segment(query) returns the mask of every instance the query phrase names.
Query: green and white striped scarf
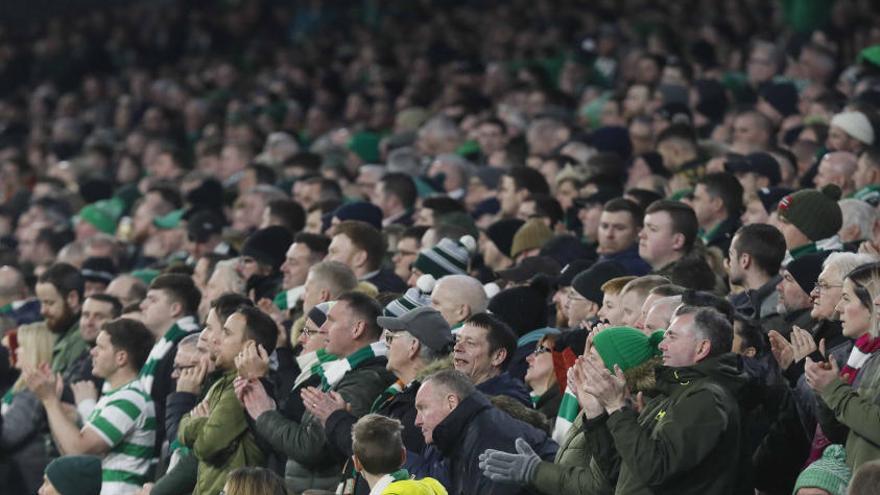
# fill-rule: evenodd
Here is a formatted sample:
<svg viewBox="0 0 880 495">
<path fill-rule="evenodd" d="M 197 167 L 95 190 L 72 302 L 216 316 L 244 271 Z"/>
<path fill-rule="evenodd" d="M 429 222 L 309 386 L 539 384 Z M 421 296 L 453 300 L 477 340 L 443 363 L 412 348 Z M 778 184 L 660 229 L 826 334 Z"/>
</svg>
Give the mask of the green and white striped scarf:
<svg viewBox="0 0 880 495">
<path fill-rule="evenodd" d="M 347 372 L 355 369 L 368 360 L 377 357 L 387 355 L 387 348 L 384 342 L 377 341 L 356 351 L 347 357 L 323 363 L 312 368 L 321 376 L 321 388 L 325 392 L 333 388 L 343 377 Z"/>
<path fill-rule="evenodd" d="M 553 440 L 561 445 L 575 420 L 580 410 L 579 403 L 570 386 L 571 385 L 567 385 L 561 401 L 552 436 Z"/>
<path fill-rule="evenodd" d="M 297 303 L 301 298 L 304 292 L 304 286 L 300 286 L 280 292 L 276 295 L 273 301 L 276 307 L 283 311 L 291 309 L 295 307 Z"/>
<path fill-rule="evenodd" d="M 0 314 L 11 314 L 19 309 L 25 305 L 30 301 L 27 300 L 17 300 L 19 301 L 14 301 L 5 305 L 0 308 Z"/>
<path fill-rule="evenodd" d="M 199 330 L 200 328 L 196 319 L 194 316 L 186 316 L 177 320 L 163 336 L 160 340 L 155 343 L 146 361 L 139 374 L 144 389 L 148 394 L 151 393 L 155 377 L 156 368 L 158 364 L 177 343 L 185 337 Z"/>
<path fill-rule="evenodd" d="M 294 383 L 293 389 L 297 388 L 303 383 L 316 374 L 323 364 L 336 360 L 337 356 L 327 353 L 323 348 L 297 357 L 296 359 L 301 371 Z"/>
</svg>

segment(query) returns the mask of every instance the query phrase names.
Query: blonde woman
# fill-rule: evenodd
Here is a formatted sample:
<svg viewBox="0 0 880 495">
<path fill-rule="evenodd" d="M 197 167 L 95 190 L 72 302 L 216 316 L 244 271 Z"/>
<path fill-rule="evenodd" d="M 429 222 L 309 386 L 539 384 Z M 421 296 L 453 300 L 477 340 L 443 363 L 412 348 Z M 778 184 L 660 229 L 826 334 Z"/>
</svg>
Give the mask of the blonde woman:
<svg viewBox="0 0 880 495">
<path fill-rule="evenodd" d="M 837 307 L 842 313 L 846 335 L 856 340 L 853 350 L 845 366 L 841 369 L 833 359 L 826 362 L 806 359 L 806 381 L 811 388 L 816 391 L 824 407 L 819 407 L 818 416 L 822 429 L 831 443 L 845 443 L 847 465 L 854 470 L 866 462 L 880 459 L 880 373 L 880 332 L 878 328 L 878 308 L 880 304 L 880 262 L 855 268 L 844 280 L 842 303 Z"/>
<path fill-rule="evenodd" d="M 47 430 L 46 416 L 38 398 L 25 388 L 24 377 L 20 377 L 2 399 L 2 438 L 0 438 L 0 450 L 10 456 L 12 468 L 16 473 L 10 477 L 14 486 L 3 487 L 10 493 L 35 493 L 42 483 L 43 472 L 48 462 L 44 434 Z M 52 353 L 56 335 L 49 331 L 44 322 L 20 326 L 17 331 L 18 346 L 15 350 L 15 367 L 20 370 L 24 367 L 37 366 L 43 363 L 51 363 Z"/>
</svg>

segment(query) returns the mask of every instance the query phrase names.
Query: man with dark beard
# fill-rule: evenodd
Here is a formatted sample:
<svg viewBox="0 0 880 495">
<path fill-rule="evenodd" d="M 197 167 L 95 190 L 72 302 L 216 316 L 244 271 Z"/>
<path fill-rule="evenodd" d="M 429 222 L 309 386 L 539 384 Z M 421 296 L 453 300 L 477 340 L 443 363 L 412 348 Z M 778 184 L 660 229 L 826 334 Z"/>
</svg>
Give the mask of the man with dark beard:
<svg viewBox="0 0 880 495">
<path fill-rule="evenodd" d="M 56 263 L 49 267 L 38 279 L 35 291 L 41 305 L 41 313 L 49 330 L 58 335 L 53 351 L 52 371 L 63 374 L 81 354 L 87 350 L 88 346 L 80 334 L 78 326 L 84 288 L 84 281 L 78 269 L 68 263 Z"/>
</svg>

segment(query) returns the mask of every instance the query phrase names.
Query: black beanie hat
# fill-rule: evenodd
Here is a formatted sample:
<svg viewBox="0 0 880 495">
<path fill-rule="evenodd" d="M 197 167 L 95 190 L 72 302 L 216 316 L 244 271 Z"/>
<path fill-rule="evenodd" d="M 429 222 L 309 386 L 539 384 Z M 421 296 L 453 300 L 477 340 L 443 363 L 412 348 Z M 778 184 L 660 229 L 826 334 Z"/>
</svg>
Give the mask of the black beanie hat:
<svg viewBox="0 0 880 495">
<path fill-rule="evenodd" d="M 289 247 L 293 242 L 293 237 L 286 228 L 278 226 L 271 226 L 266 228 L 258 230 L 248 237 L 243 246 L 241 253 L 242 256 L 251 257 L 261 263 L 272 266 L 274 271 L 278 270 L 284 262 L 286 258 L 286 253 Z"/>
<path fill-rule="evenodd" d="M 60 495 L 97 495 L 101 492 L 102 478 L 101 460 L 97 457 L 84 455 L 70 455 L 60 457 L 49 463 L 45 470 L 45 476 Z"/>
<path fill-rule="evenodd" d="M 496 221 L 487 228 L 486 233 L 487 237 L 492 241 L 501 253 L 510 258 L 514 235 L 525 222 L 522 220 L 514 218 L 511 219 L 504 219 Z"/>
<path fill-rule="evenodd" d="M 600 287 L 611 279 L 628 275 L 627 271 L 619 263 L 612 261 L 602 261 L 583 271 L 574 278 L 571 285 L 578 293 L 590 301 L 600 305 L 602 304 L 604 294 Z"/>
<path fill-rule="evenodd" d="M 563 267 L 556 281 L 559 287 L 570 287 L 575 277 L 592 266 L 594 262 L 591 260 L 579 259 L 571 262 Z"/>
<path fill-rule="evenodd" d="M 529 285 L 510 288 L 501 291 L 489 301 L 488 310 L 510 326 L 513 331 L 520 337 L 529 332 L 547 326 L 549 307 L 547 300 L 549 292 L 549 284 L 546 280 L 538 278 Z"/>
<path fill-rule="evenodd" d="M 770 83 L 766 84 L 761 88 L 759 96 L 784 117 L 797 113 L 798 95 L 796 87 L 790 82 L 781 82 L 777 83 Z"/>
<path fill-rule="evenodd" d="M 808 254 L 791 261 L 785 269 L 788 271 L 805 293 L 809 294 L 812 291 L 823 268 L 823 261 L 832 253 L 828 251 Z"/>
<path fill-rule="evenodd" d="M 109 284 L 116 276 L 118 271 L 112 259 L 108 257 L 89 257 L 82 263 L 81 274 L 85 281 Z"/>
</svg>

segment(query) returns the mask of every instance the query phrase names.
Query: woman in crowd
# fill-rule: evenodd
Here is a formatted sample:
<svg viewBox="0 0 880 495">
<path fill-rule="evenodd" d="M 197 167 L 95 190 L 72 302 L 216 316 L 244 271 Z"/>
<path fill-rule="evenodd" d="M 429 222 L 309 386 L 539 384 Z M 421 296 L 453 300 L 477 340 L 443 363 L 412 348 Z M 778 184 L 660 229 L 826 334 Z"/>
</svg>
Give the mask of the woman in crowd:
<svg viewBox="0 0 880 495">
<path fill-rule="evenodd" d="M 530 389 L 532 401 L 535 408 L 546 416 L 551 422 L 555 420 L 562 397 L 555 373 L 552 354 L 556 338 L 555 334 L 547 334 L 539 340 L 535 349 L 527 358 L 528 366 L 525 376 L 525 382 Z"/>
<path fill-rule="evenodd" d="M 0 450 L 12 457 L 12 468 L 18 472 L 9 478 L 13 486 L 6 486 L 10 493 L 34 493 L 42 482 L 42 474 L 49 460 L 44 435 L 47 429 L 45 412 L 38 398 L 25 388 L 24 376 L 20 376 L 13 386 L 2 398 L 2 439 L 0 439 Z M 51 362 L 52 351 L 56 336 L 48 330 L 42 322 L 19 327 L 17 331 L 18 346 L 15 350 L 15 367 L 20 370 Z"/>
</svg>

